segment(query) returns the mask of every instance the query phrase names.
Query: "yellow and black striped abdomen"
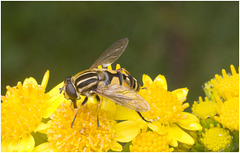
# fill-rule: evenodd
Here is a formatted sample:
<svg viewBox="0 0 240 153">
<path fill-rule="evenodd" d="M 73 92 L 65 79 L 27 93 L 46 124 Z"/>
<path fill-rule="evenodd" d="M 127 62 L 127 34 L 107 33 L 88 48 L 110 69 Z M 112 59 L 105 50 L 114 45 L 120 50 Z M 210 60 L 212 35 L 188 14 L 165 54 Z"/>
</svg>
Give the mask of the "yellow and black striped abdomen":
<svg viewBox="0 0 240 153">
<path fill-rule="evenodd" d="M 136 91 L 139 91 L 139 85 L 136 79 L 130 75 L 126 74 L 116 70 L 109 70 L 107 69 L 99 73 L 104 73 L 104 77 L 103 81 L 104 81 L 106 85 L 111 84 L 117 84 L 121 85 L 126 86 Z"/>
<path fill-rule="evenodd" d="M 136 79 L 130 75 L 126 74 L 116 70 L 100 69 L 90 69 L 92 70 L 87 70 L 79 73 L 74 76 L 75 86 L 77 91 L 81 94 L 85 96 L 88 96 L 92 94 L 88 92 L 95 89 L 96 89 L 98 85 L 100 82 L 104 82 L 106 85 L 113 84 L 117 84 L 125 86 L 130 88 L 136 91 L 139 91 L 139 85 Z"/>
</svg>

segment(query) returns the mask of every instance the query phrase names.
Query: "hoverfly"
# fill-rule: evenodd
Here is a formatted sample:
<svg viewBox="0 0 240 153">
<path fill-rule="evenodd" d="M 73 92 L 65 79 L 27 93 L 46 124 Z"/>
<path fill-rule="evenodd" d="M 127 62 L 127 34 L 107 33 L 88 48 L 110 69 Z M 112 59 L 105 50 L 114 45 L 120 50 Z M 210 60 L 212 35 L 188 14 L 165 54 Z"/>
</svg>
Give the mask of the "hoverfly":
<svg viewBox="0 0 240 153">
<path fill-rule="evenodd" d="M 124 38 L 119 40 L 113 44 L 103 52 L 101 56 L 96 60 L 90 68 L 84 71 L 77 73 L 76 75 L 67 77 L 64 82 L 64 86 L 60 89 L 60 93 L 64 90 L 64 95 L 66 99 L 70 99 L 72 102 L 75 109 L 77 108 L 76 100 L 78 100 L 81 95 L 86 96 L 82 103 L 82 106 L 87 103 L 89 97 L 94 95 L 99 103 L 100 99 L 98 95 L 100 95 L 116 103 L 125 107 L 136 111 L 144 121 L 149 122 L 142 116 L 140 112 L 150 111 L 150 106 L 138 93 L 140 86 L 136 79 L 130 75 L 128 71 L 124 69 L 112 70 L 107 69 L 106 67 L 116 61 L 122 54 L 126 48 L 128 44 L 128 38 Z M 77 113 L 76 111 L 71 127 L 73 126 Z M 100 65 L 102 65 L 102 69 L 96 68 Z M 98 125 L 99 127 L 99 120 Z"/>
</svg>

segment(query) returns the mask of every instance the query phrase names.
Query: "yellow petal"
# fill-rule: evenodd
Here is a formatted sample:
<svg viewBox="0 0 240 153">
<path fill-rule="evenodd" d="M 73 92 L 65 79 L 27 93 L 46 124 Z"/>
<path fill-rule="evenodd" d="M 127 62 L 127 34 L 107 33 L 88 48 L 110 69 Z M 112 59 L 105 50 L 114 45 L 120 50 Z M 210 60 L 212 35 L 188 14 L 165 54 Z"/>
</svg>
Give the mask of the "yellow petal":
<svg viewBox="0 0 240 153">
<path fill-rule="evenodd" d="M 193 145 L 194 143 L 194 139 L 188 134 L 175 124 L 171 124 L 169 128 L 169 133 L 173 139 L 173 140 L 175 139 L 180 142 L 190 145 Z"/>
<path fill-rule="evenodd" d="M 184 102 L 185 101 L 189 90 L 186 88 L 179 88 L 181 89 L 177 89 L 171 92 L 176 95 L 177 95 L 177 97 L 180 102 Z"/>
<path fill-rule="evenodd" d="M 114 128 L 116 132 L 116 135 L 117 141 L 122 142 L 128 142 L 130 141 L 139 133 L 140 129 L 137 123 L 133 121 L 125 121 L 118 123 L 114 125 Z"/>
<path fill-rule="evenodd" d="M 122 149 L 122 145 L 121 145 L 117 142 L 113 142 L 115 143 L 111 146 L 111 150 L 119 152 L 121 152 L 123 148 Z"/>
<path fill-rule="evenodd" d="M 33 152 L 54 152 L 54 151 L 53 147 L 52 149 L 49 142 L 45 142 L 47 143 L 43 143 L 37 146 L 33 149 Z"/>
<path fill-rule="evenodd" d="M 55 110 L 58 106 L 66 100 L 64 97 L 63 93 L 60 94 L 60 92 L 59 88 L 62 88 L 64 84 L 64 82 L 61 82 L 50 91 L 46 94 L 48 94 L 50 98 L 47 105 L 48 105 L 48 106 L 44 113 L 43 112 L 43 117 L 46 118 L 50 117 L 50 116 Z"/>
<path fill-rule="evenodd" d="M 176 138 L 173 133 L 169 132 L 167 136 L 169 141 L 169 144 L 174 147 L 178 147 L 178 142 Z"/>
<path fill-rule="evenodd" d="M 102 105 L 101 104 L 101 109 L 103 109 L 106 113 L 108 116 L 108 118 L 114 119 L 114 115 L 116 114 L 116 108 L 117 110 L 116 105 L 117 104 L 105 98 L 103 98 Z"/>
<path fill-rule="evenodd" d="M 158 132 L 159 131 L 159 127 L 155 124 L 154 123 L 156 122 L 151 123 L 153 124 L 148 124 L 148 127 L 152 130 Z"/>
<path fill-rule="evenodd" d="M 41 85 L 45 90 L 47 85 L 48 84 L 49 76 L 49 70 L 47 70 L 44 75 L 42 82 L 41 81 Z"/>
<path fill-rule="evenodd" d="M 32 77 L 28 77 L 30 78 L 26 78 L 23 83 L 23 86 L 25 86 L 30 83 L 34 85 L 38 85 L 37 81 Z"/>
<path fill-rule="evenodd" d="M 159 83 L 161 87 L 162 86 L 166 91 L 167 89 L 167 82 L 165 76 L 159 74 L 154 80 L 154 82 L 158 83 L 158 85 Z"/>
<path fill-rule="evenodd" d="M 194 115 L 190 113 L 184 112 L 183 113 L 182 111 L 181 116 L 184 116 L 183 119 L 178 120 L 177 123 L 180 126 L 185 129 L 190 130 L 202 130 L 202 126 L 199 123 L 199 119 Z"/>
<path fill-rule="evenodd" d="M 148 123 L 148 127 L 154 131 L 155 131 L 161 135 L 166 135 L 166 134 L 168 130 L 167 126 L 164 125 L 159 122 L 154 122 L 152 123 Z"/>
<path fill-rule="evenodd" d="M 55 111 L 58 106 L 66 100 L 62 94 L 60 95 L 59 93 L 59 95 L 51 97 L 49 101 L 48 102 L 49 107 L 47 108 L 46 109 L 43 114 L 43 118 L 47 118 L 51 116 L 54 111 Z"/>
<path fill-rule="evenodd" d="M 151 82 L 152 84 L 152 80 L 148 75 L 144 74 L 143 74 L 142 78 L 143 86 L 146 87 L 150 86 Z"/>
<path fill-rule="evenodd" d="M 9 144 L 9 142 L 3 139 L 1 141 L 1 152 L 9 152 L 8 148 Z"/>
<path fill-rule="evenodd" d="M 15 152 L 19 150 L 19 144 L 18 146 L 19 141 L 17 140 L 13 140 L 9 142 L 8 149 L 9 152 Z"/>
<path fill-rule="evenodd" d="M 136 112 L 137 111 L 132 110 L 122 106 L 118 105 L 116 105 L 116 111 L 114 119 L 117 120 L 136 120 L 140 117 L 139 116 Z"/>
<path fill-rule="evenodd" d="M 34 132 L 38 132 L 37 131 L 42 133 L 46 133 L 46 131 L 50 126 L 50 122 L 45 123 L 47 124 L 43 123 L 41 123 Z"/>
<path fill-rule="evenodd" d="M 50 97 L 56 96 L 60 94 L 60 90 L 59 89 L 63 87 L 64 83 L 65 82 L 62 82 L 60 83 L 56 86 L 50 91 L 48 93 Z M 63 94 L 63 93 L 62 92 L 62 94 Z"/>
<path fill-rule="evenodd" d="M 25 135 L 27 136 L 23 136 L 21 140 L 20 139 L 18 146 L 19 144 L 19 150 L 17 151 L 24 152 L 30 152 L 34 149 L 35 143 L 35 141 L 32 135 L 30 134 Z"/>
</svg>

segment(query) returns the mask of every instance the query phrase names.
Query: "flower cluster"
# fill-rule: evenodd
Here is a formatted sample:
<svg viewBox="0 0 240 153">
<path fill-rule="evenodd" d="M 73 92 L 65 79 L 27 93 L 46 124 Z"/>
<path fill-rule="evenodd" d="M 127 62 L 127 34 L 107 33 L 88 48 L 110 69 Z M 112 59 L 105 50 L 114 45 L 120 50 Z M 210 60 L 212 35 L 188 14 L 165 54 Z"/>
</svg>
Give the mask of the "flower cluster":
<svg viewBox="0 0 240 153">
<path fill-rule="evenodd" d="M 198 133 L 198 140 L 196 144 L 191 149 L 195 151 L 238 151 L 239 145 L 238 147 L 239 119 L 239 75 L 233 65 L 230 65 L 231 73 L 227 74 L 225 69 L 222 70 L 222 75 L 216 74 L 214 78 L 209 81 L 210 82 L 205 83 L 203 88 L 207 96 L 203 101 L 203 97 L 199 97 L 199 102 L 194 102 L 192 109 L 193 114 L 195 114 L 200 120 L 201 125 L 203 126 L 203 130 Z"/>
<path fill-rule="evenodd" d="M 183 112 L 189 105 L 186 101 L 188 93 L 188 89 L 184 88 L 168 91 L 167 82 L 163 75 L 158 75 L 153 81 L 148 75 L 143 74 L 142 78 L 143 86 L 140 87 L 138 94 L 149 103 L 150 110 L 146 112 L 139 112 L 119 105 L 106 98 L 100 96 L 100 102 L 94 97 L 89 97 L 87 103 L 81 107 L 84 96 L 77 100 L 77 110 L 72 107 L 71 100 L 67 100 L 59 90 L 64 85 L 63 81 L 48 92 L 45 91 L 49 77 L 49 70 L 45 73 L 42 83 L 38 84 L 36 80 L 32 77 L 25 79 L 23 83 L 20 82 L 14 87 L 7 86 L 7 91 L 5 96 L 1 96 L 1 105 L 2 109 L 1 116 L 2 131 L 1 140 L 1 151 L 36 151 L 75 152 L 95 152 L 120 151 L 143 152 L 154 152 L 191 151 L 231 151 L 237 148 L 234 141 L 238 140 L 239 118 L 239 109 L 238 80 L 239 76 L 234 67 L 231 66 L 232 75 L 228 75 L 224 69 L 222 76 L 216 75 L 214 79 L 205 84 L 204 89 L 207 96 L 204 100 L 200 97 L 198 102 L 194 102 L 192 109 L 192 113 Z M 130 74 L 125 69 L 121 69 L 122 73 Z M 116 70 L 121 68 L 118 63 Z M 108 66 L 108 69 L 112 70 L 112 66 Z"/>
</svg>

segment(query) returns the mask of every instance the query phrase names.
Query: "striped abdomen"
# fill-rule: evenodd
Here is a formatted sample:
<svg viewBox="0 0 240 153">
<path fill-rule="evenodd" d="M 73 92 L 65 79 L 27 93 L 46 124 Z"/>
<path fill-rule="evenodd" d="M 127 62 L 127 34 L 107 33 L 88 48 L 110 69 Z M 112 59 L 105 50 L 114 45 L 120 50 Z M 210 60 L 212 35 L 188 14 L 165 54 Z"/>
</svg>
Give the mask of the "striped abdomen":
<svg viewBox="0 0 240 153">
<path fill-rule="evenodd" d="M 123 73 L 120 72 L 116 70 L 107 70 L 103 72 L 107 78 L 106 77 L 105 82 L 108 86 L 108 84 L 117 84 L 121 85 L 126 86 L 136 91 L 139 91 L 139 85 L 136 79 L 130 75 Z"/>
<path fill-rule="evenodd" d="M 121 85 L 126 86 L 136 91 L 140 90 L 139 89 L 139 85 L 136 79 L 130 75 L 123 73 L 120 72 L 116 70 L 100 69 L 93 69 L 91 70 L 87 70 L 79 73 L 74 76 L 75 84 L 75 86 L 78 92 L 83 95 L 85 96 L 89 96 L 89 91 L 92 90 L 96 89 L 98 85 L 100 82 L 104 82 L 106 85 L 113 84 L 117 84 Z"/>
</svg>

